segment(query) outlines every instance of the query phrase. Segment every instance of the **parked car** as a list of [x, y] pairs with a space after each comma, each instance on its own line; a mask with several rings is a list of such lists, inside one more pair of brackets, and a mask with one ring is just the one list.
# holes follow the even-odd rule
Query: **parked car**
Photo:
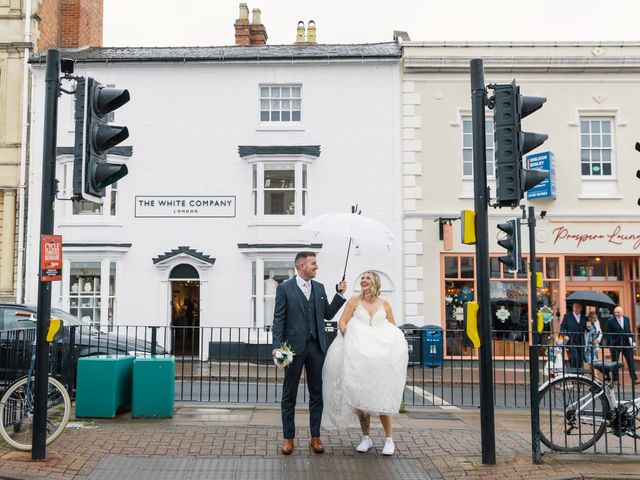
[[[65, 377], [70, 375], [75, 376], [77, 358], [104, 354], [116, 355], [147, 355], [152, 353], [152, 342], [118, 333], [101, 332], [88, 322], [57, 308], [51, 308], [51, 318], [58, 318], [62, 320], [63, 327], [51, 344], [51, 370], [53, 374]], [[0, 384], [7, 384], [17, 377], [26, 373], [31, 359], [32, 345], [35, 338], [37, 307], [31, 305], [0, 303]], [[169, 353], [158, 344], [154, 353], [159, 354]]]

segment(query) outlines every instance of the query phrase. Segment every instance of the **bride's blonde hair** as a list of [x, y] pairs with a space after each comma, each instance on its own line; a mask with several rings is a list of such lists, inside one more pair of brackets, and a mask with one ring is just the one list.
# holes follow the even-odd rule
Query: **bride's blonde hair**
[[[371, 298], [374, 299], [378, 298], [380, 296], [381, 282], [381, 278], [376, 272], [372, 271], [365, 271], [362, 276], [369, 274], [372, 280]], [[364, 291], [360, 295], [364, 300], [365, 296]]]

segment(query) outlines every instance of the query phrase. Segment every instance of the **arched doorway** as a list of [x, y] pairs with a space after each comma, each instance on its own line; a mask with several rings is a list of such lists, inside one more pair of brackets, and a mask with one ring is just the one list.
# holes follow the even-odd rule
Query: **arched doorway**
[[199, 315], [200, 311], [200, 283], [198, 271], [190, 264], [179, 264], [172, 269], [169, 276], [171, 287], [171, 353], [177, 356], [198, 356], [200, 339], [199, 331], [200, 321]]

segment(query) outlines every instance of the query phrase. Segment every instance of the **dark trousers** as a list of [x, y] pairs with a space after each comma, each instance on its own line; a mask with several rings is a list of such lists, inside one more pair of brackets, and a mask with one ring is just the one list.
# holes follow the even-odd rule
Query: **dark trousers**
[[[632, 348], [617, 348], [611, 347], [611, 359], [615, 362], [619, 361], [620, 355], [621, 353], [627, 362], [627, 367], [629, 370], [630, 376], [632, 380], [637, 380], [636, 374]], [[615, 369], [612, 374], [613, 378], [613, 381], [618, 381], [618, 370], [620, 369]]]
[[283, 435], [285, 439], [295, 438], [295, 410], [298, 388], [303, 367], [305, 368], [307, 385], [309, 392], [310, 432], [312, 437], [320, 437], [320, 427], [323, 408], [322, 391], [322, 372], [325, 356], [317, 340], [309, 339], [303, 351], [296, 353], [291, 364], [285, 370], [281, 406], [283, 430]]
[[574, 345], [568, 346], [569, 364], [571, 368], [582, 368], [584, 363], [584, 345], [576, 344], [572, 344]]

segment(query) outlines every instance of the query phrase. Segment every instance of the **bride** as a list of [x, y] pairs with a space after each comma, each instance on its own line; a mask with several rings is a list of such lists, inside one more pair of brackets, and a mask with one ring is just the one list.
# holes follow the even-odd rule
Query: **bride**
[[388, 302], [380, 297], [381, 280], [377, 273], [370, 271], [363, 274], [360, 280], [361, 294], [350, 298], [338, 324], [339, 334], [328, 350], [323, 369], [323, 393], [324, 405], [322, 423], [326, 429], [348, 428], [355, 413], [359, 420], [363, 435], [362, 440], [356, 450], [360, 452], [367, 452], [373, 445], [370, 435], [370, 415], [379, 415], [386, 437], [382, 453], [386, 455], [393, 455], [395, 448], [392, 437], [392, 415], [399, 412], [404, 390], [408, 360], [408, 348], [403, 333], [396, 327], [392, 311]]

